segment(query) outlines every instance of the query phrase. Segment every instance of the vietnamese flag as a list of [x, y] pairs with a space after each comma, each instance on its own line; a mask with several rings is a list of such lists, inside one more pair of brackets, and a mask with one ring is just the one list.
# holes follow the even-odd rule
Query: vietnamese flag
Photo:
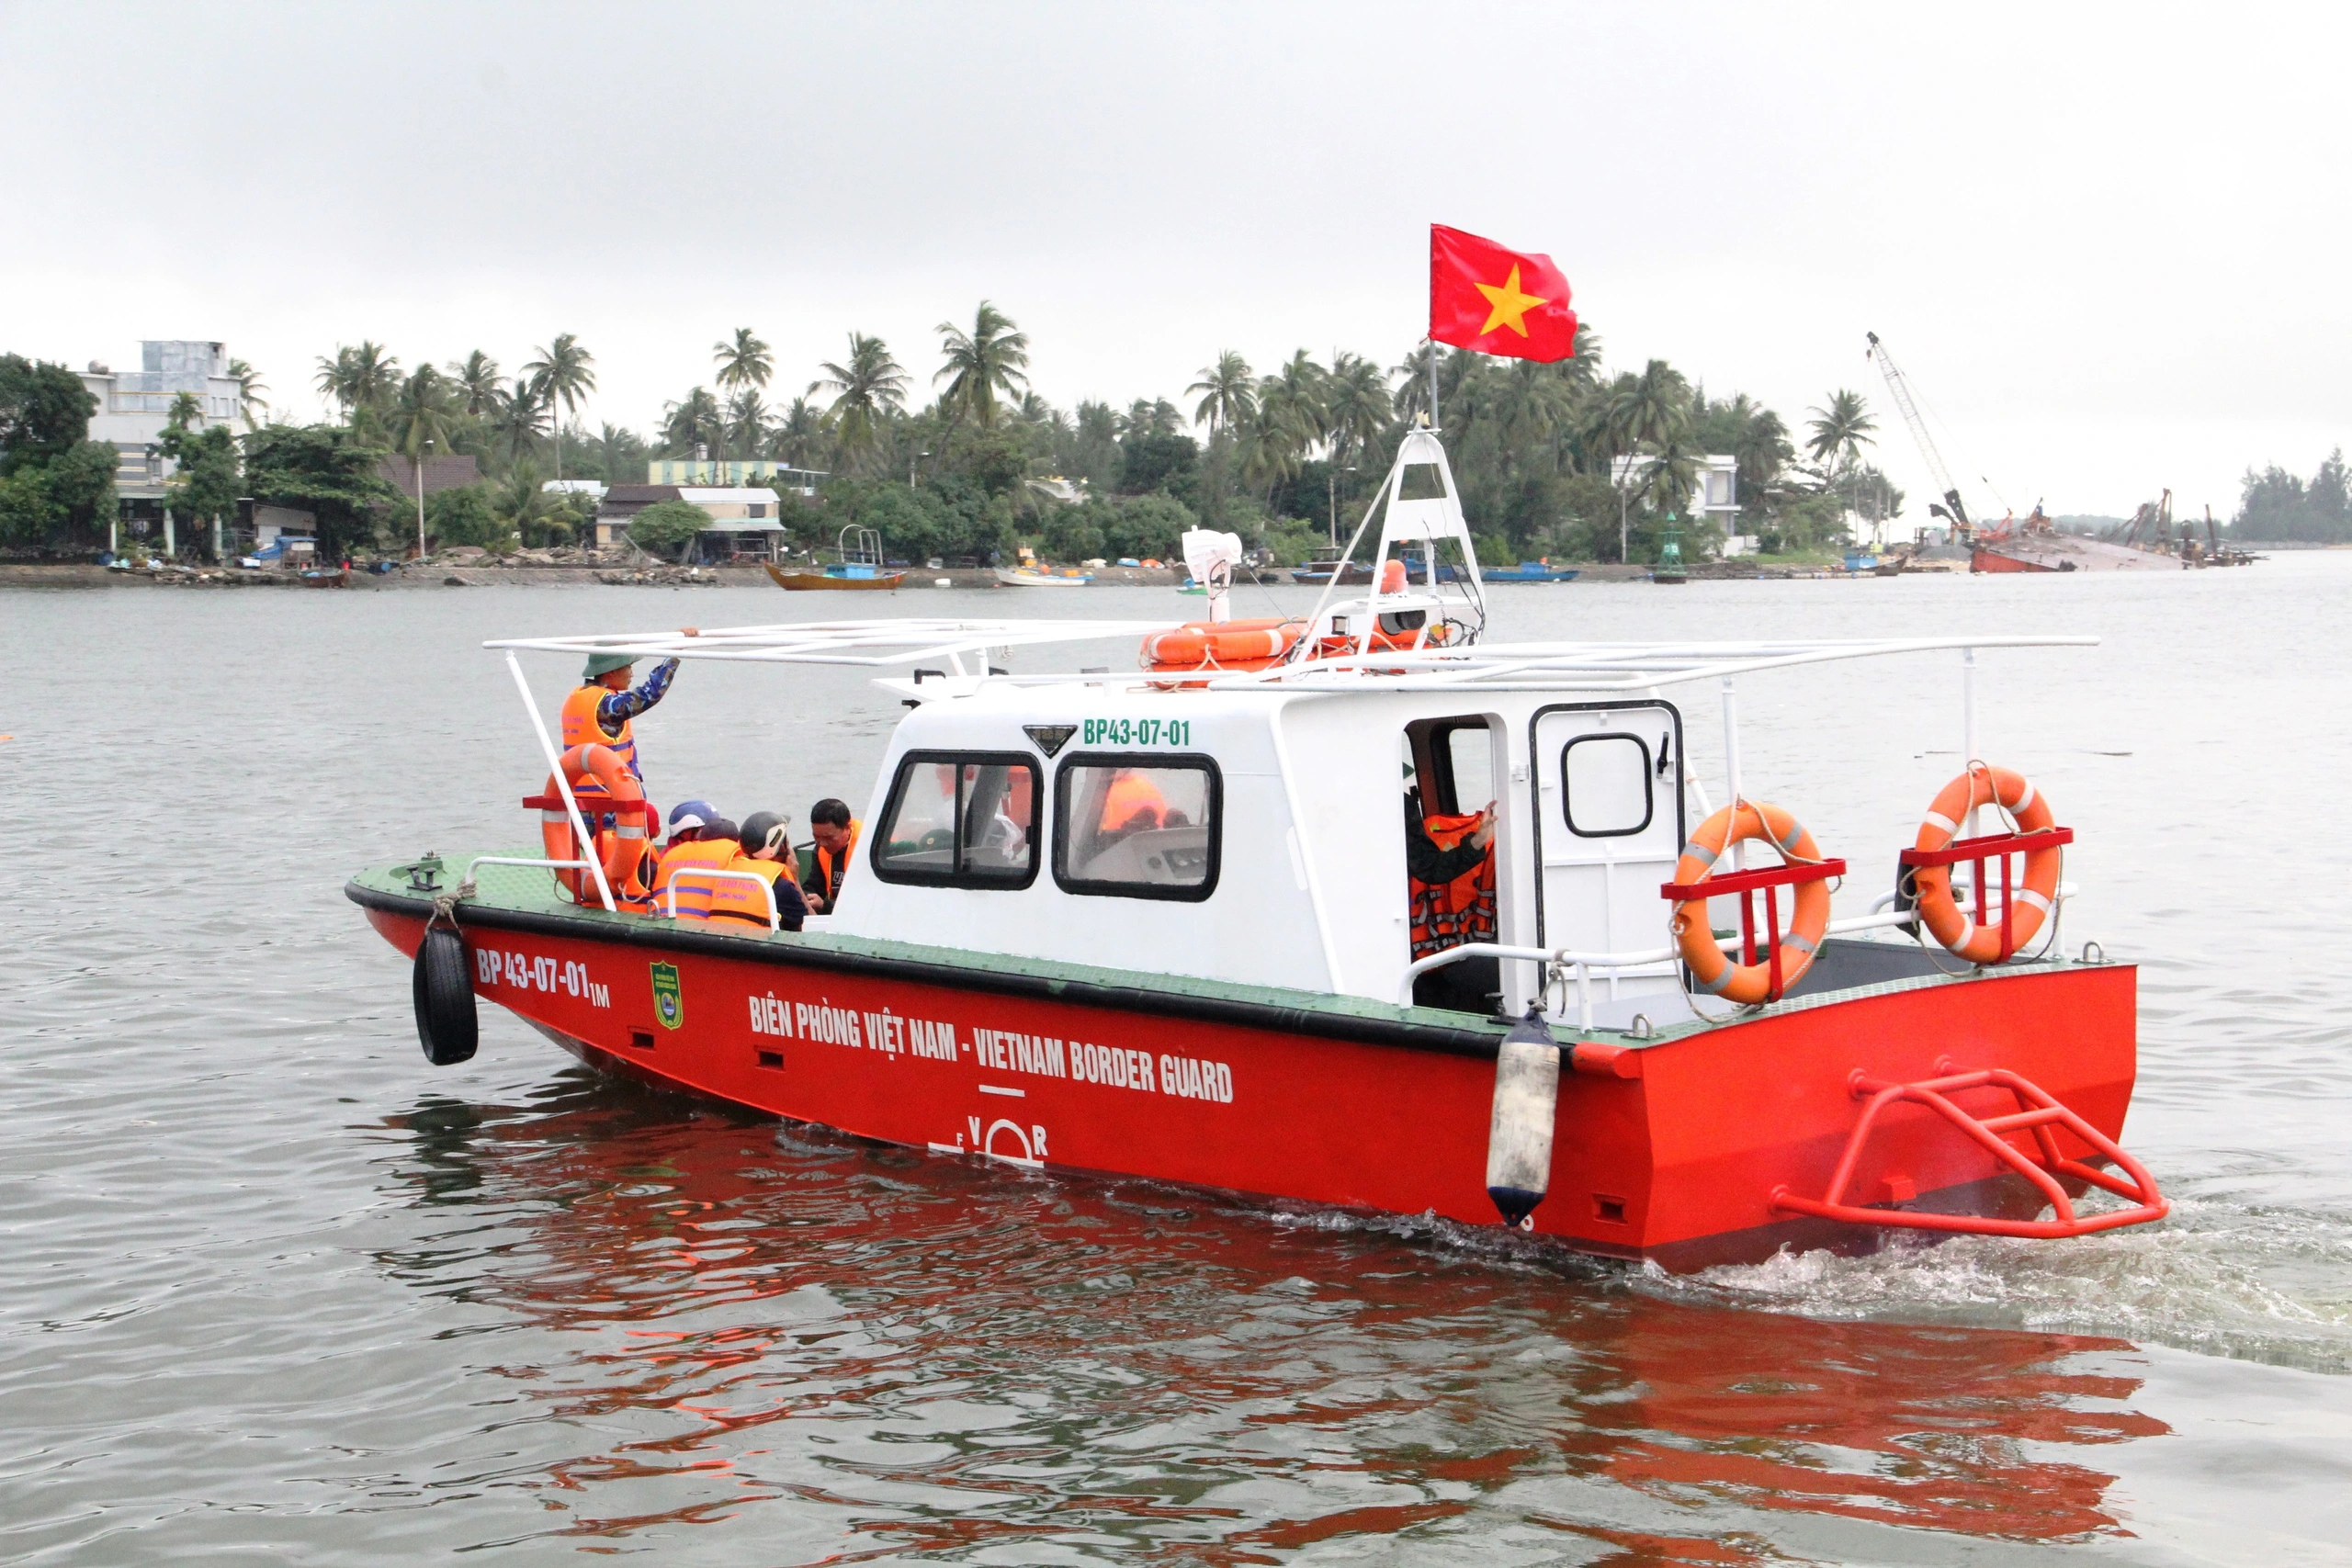
[[1573, 356], [1577, 318], [1570, 308], [1569, 284], [1547, 255], [1512, 251], [1465, 231], [1432, 224], [1430, 336], [1437, 342], [1485, 354], [1550, 362]]

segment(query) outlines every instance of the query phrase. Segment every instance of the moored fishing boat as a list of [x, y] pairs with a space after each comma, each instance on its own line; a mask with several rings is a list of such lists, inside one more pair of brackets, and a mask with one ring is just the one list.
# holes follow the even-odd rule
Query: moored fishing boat
[[1579, 575], [1578, 569], [1556, 568], [1544, 561], [1522, 561], [1513, 568], [1487, 569], [1483, 574], [1485, 581], [1491, 583], [1557, 583], [1576, 581]]
[[888, 570], [884, 562], [879, 531], [854, 525], [843, 529], [837, 545], [837, 560], [820, 564], [815, 571], [789, 571], [770, 561], [763, 563], [768, 575], [780, 587], [792, 592], [826, 591], [895, 591], [900, 587], [906, 573]]
[[[1213, 595], [1207, 622], [875, 621], [498, 642], [521, 682], [520, 653], [672, 655], [781, 666], [868, 664], [904, 715], [866, 800], [863, 845], [833, 909], [797, 931], [648, 908], [635, 845], [582, 817], [573, 783], [613, 776], [599, 746], [560, 754], [533, 710], [552, 777], [537, 796], [545, 853], [408, 863], [362, 873], [347, 891], [414, 968], [420, 1033], [435, 1060], [470, 1055], [474, 998], [497, 1000], [583, 1060], [759, 1110], [935, 1152], [1035, 1168], [1107, 1172], [1313, 1202], [1510, 1224], [1589, 1250], [1689, 1267], [1798, 1245], [1863, 1246], [1894, 1228], [2061, 1237], [2158, 1218], [2166, 1209], [2152, 1178], [2117, 1146], [2134, 1079], [2134, 968], [2057, 949], [2065, 830], [2026, 780], [1976, 760], [1972, 683], [1963, 682], [1967, 763], [1900, 855], [1903, 881], [1865, 910], [1832, 918], [1830, 884], [1848, 865], [1740, 776], [1736, 678], [1849, 658], [1915, 657], [2086, 639], [1958, 637], [1776, 643], [1484, 644], [1485, 593], [1436, 437], [1411, 434], [1381, 495], [1377, 583], [1218, 654], [1217, 637], [1249, 637], [1222, 597], [1238, 540], [1196, 533], [1187, 557]], [[1146, 648], [1139, 672], [1001, 673], [1000, 652], [1131, 636]], [[1675, 686], [1722, 683], [1727, 769], [1716, 801], [1689, 762]], [[1442, 494], [1407, 501], [1396, 480], [1408, 462], [1439, 469]], [[1458, 552], [1456, 582], [1438, 580], [1440, 547]], [[2076, 1208], [2094, 1185], [2121, 1206]]]
[[1091, 574], [1074, 568], [1057, 568], [1025, 563], [1015, 567], [997, 567], [992, 570], [999, 586], [1066, 588], [1085, 586], [1094, 581]]

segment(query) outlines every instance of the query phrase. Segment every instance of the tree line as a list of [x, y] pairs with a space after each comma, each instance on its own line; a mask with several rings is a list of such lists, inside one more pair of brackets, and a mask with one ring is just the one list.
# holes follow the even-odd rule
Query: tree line
[[[667, 403], [649, 434], [579, 417], [597, 389], [594, 355], [573, 333], [558, 334], [510, 371], [487, 351], [411, 367], [373, 339], [318, 357], [311, 383], [336, 412], [333, 422], [296, 425], [271, 412], [261, 376], [239, 361], [246, 434], [178, 427], [165, 437], [180, 468], [174, 502], [198, 517], [226, 491], [313, 511], [328, 550], [396, 549], [415, 532], [413, 511], [377, 473], [383, 456], [473, 455], [485, 480], [428, 498], [425, 528], [441, 544], [548, 545], [578, 539], [593, 503], [541, 488], [549, 477], [641, 484], [649, 457], [768, 459], [825, 475], [816, 498], [779, 482], [781, 512], [799, 546], [826, 544], [847, 524], [879, 527], [893, 557], [987, 559], [1030, 542], [1052, 558], [1173, 555], [1187, 526], [1229, 527], [1289, 561], [1321, 554], [1348, 533], [1408, 429], [1428, 416], [1433, 353], [1442, 429], [1483, 560], [1651, 558], [1668, 516], [1682, 519], [1685, 550], [1706, 554], [1721, 541], [1690, 512], [1702, 458], [1729, 453], [1737, 464], [1741, 526], [1773, 551], [1840, 548], [1851, 513], [1899, 510], [1900, 496], [1865, 458], [1877, 429], [1860, 395], [1838, 389], [1811, 411], [1802, 444], [1780, 414], [1744, 394], [1716, 399], [1662, 358], [1611, 375], [1593, 330], [1579, 329], [1577, 356], [1548, 366], [1420, 345], [1391, 365], [1342, 349], [1321, 360], [1304, 348], [1263, 372], [1229, 349], [1209, 358], [1181, 394], [1055, 407], [1029, 384], [1029, 336], [995, 303], [983, 299], [967, 321], [939, 322], [936, 367], [922, 386], [881, 337], [856, 331], [805, 382], [780, 378], [772, 347], [747, 326], [711, 344], [712, 375]], [[85, 525], [99, 504], [60, 470], [71, 516], [52, 512], [43, 534]], [[0, 484], [16, 448], [0, 423]]]
[[2251, 542], [2301, 542], [2335, 544], [2352, 542], [2352, 484], [2340, 446], [2330, 453], [2308, 481], [2273, 463], [2257, 471], [2249, 467], [2244, 478], [2240, 507], [2229, 528], [2233, 538]]

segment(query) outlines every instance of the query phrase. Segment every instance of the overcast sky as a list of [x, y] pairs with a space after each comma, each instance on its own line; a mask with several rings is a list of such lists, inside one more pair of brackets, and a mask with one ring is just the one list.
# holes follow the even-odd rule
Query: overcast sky
[[1838, 386], [1861, 389], [1881, 419], [1883, 462], [1920, 509], [1929, 485], [1862, 340], [1877, 330], [1951, 434], [1947, 454], [1978, 507], [1993, 502], [2116, 514], [2169, 485], [2186, 509], [2233, 510], [2243, 469], [2274, 460], [2305, 473], [2352, 430], [2339, 216], [2352, 119], [2341, 107], [2348, 25], [2334, 7], [1989, 6], [933, 6], [97, 5], [0, 0], [0, 92], [11, 130], [0, 168], [0, 350], [127, 367], [142, 337], [219, 338], [263, 369], [275, 402], [316, 418], [316, 358], [370, 336], [413, 365], [484, 348], [510, 367], [563, 330], [594, 352], [601, 389], [585, 417], [644, 429], [710, 369], [714, 341], [747, 324], [774, 345], [786, 398], [857, 329], [881, 334], [927, 389], [941, 321], [991, 298], [1031, 334], [1035, 385], [1056, 403], [1181, 392], [1227, 346], [1264, 370], [1300, 346], [1399, 360], [1426, 328], [1426, 224], [1438, 220], [1555, 256], [1613, 369], [1661, 355], [1718, 395], [1744, 389], [1797, 424]]

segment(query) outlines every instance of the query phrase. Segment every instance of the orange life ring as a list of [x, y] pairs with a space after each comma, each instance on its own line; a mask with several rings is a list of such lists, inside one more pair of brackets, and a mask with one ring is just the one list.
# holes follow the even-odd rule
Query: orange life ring
[[[2061, 874], [2062, 851], [2054, 846], [2026, 851], [2023, 886], [2015, 891], [2009, 913], [2010, 940], [2005, 955], [2001, 922], [1979, 923], [1961, 909], [1952, 890], [1950, 866], [1919, 866], [1915, 872], [1916, 904], [1923, 925], [1939, 944], [1978, 965], [1998, 963], [2030, 942], [2052, 910]], [[1938, 794], [1918, 830], [1914, 849], [1929, 852], [1946, 850], [1956, 840], [1972, 808], [1996, 804], [2015, 822], [2018, 832], [2030, 834], [2049, 829], [2055, 820], [2048, 802], [2021, 773], [1973, 761]], [[1986, 914], [1990, 889], [1977, 890], [1978, 915]]]
[[[1688, 885], [1706, 878], [1725, 851], [1739, 841], [1764, 840], [1779, 851], [1784, 863], [1816, 863], [1822, 859], [1813, 837], [1786, 810], [1766, 803], [1743, 801], [1710, 815], [1683, 847], [1673, 881]], [[1697, 988], [1743, 1005], [1758, 1005], [1770, 998], [1771, 965], [1768, 958], [1752, 964], [1735, 964], [1716, 943], [1703, 898], [1677, 903], [1668, 926]], [[1789, 927], [1780, 939], [1780, 981], [1783, 992], [1804, 974], [1813, 961], [1829, 918], [1830, 894], [1826, 881], [1816, 880], [1795, 885]]]
[[1255, 671], [1281, 662], [1304, 632], [1305, 622], [1295, 619], [1256, 619], [1218, 622], [1195, 622], [1145, 637], [1141, 650], [1142, 668], [1155, 672]]
[[[605, 877], [617, 903], [645, 908], [650, 893], [642, 874], [651, 814], [641, 785], [616, 751], [604, 745], [581, 744], [565, 750], [558, 761], [565, 780], [576, 794], [583, 780], [593, 780], [606, 798], [582, 806], [583, 818], [603, 814], [608, 806], [616, 822], [611, 832], [591, 829], [598, 843]], [[548, 860], [564, 861], [582, 859], [568, 813], [560, 805], [557, 779], [550, 774], [542, 795], [559, 800], [554, 809], [542, 809], [543, 845]], [[600, 901], [594, 878], [580, 871], [558, 871], [557, 877], [578, 902]]]

